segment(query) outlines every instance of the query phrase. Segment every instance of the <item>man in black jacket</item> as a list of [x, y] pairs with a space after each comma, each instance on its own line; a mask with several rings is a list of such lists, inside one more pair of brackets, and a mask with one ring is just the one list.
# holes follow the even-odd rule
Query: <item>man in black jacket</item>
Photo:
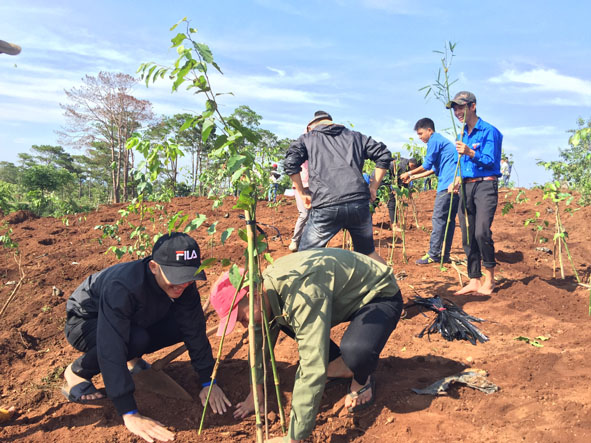
[[[307, 132], [290, 145], [284, 163], [284, 170], [290, 177], [298, 193], [302, 196], [305, 206], [312, 209], [298, 248], [301, 252], [307, 249], [323, 247], [342, 229], [348, 229], [352, 239], [354, 250], [369, 256], [385, 264], [375, 250], [373, 239], [373, 230], [369, 204], [376, 198], [377, 190], [392, 160], [390, 152], [384, 144], [358, 132], [349, 130], [342, 125], [334, 124], [330, 115], [323, 111], [317, 111], [307, 127]], [[362, 169], [365, 159], [372, 159], [376, 164], [374, 180], [368, 186], [363, 177]], [[309, 163], [309, 194], [305, 193], [300, 176], [301, 166], [307, 159]]]
[[[134, 365], [146, 365], [141, 356], [182, 341], [186, 344], [194, 368], [203, 387], [199, 395], [204, 405], [214, 364], [210, 343], [206, 334], [205, 320], [195, 280], [205, 280], [204, 271], [197, 273], [201, 263], [199, 247], [191, 237], [183, 233], [174, 232], [163, 236], [155, 243], [152, 255], [144, 259], [115, 265], [89, 276], [72, 294], [66, 304], [67, 320], [65, 330], [68, 342], [84, 354], [67, 367], [64, 373], [66, 384], [61, 392], [71, 401], [85, 403], [105, 397], [91, 382], [93, 375], [102, 374], [107, 394], [130, 431], [149, 441], [156, 439], [167, 441], [174, 439], [174, 434], [158, 422], [138, 413], [134, 395], [134, 384], [130, 372], [138, 369]], [[222, 414], [231, 404], [219, 386], [214, 386], [210, 399], [212, 411]]]

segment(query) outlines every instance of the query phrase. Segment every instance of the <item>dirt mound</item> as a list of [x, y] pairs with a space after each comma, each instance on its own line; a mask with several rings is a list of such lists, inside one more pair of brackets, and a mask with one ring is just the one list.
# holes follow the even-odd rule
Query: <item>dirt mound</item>
[[[478, 326], [491, 340], [475, 347], [466, 342], [447, 342], [439, 336], [416, 338], [433, 316], [411, 307], [386, 345], [376, 374], [377, 392], [376, 405], [355, 417], [340, 414], [347, 385], [326, 389], [311, 442], [379, 441], [410, 442], [471, 441], [591, 442], [591, 361], [587, 357], [591, 332], [588, 313], [589, 291], [577, 285], [567, 258], [563, 257], [566, 279], [554, 278], [552, 254], [535, 249], [541, 246], [552, 248], [553, 220], [550, 203], [542, 199], [540, 190], [527, 191], [516, 203], [517, 190], [501, 192], [493, 230], [498, 263], [496, 292], [490, 297], [452, 296], [465, 272], [464, 264], [441, 272], [437, 265], [421, 266], [413, 264], [428, 248], [434, 191], [417, 195], [418, 227], [413, 223], [406, 232], [407, 263], [403, 262], [401, 242], [397, 241], [393, 254], [393, 267], [406, 300], [415, 295], [449, 297], [469, 313], [488, 320]], [[0, 310], [13, 295], [0, 320], [0, 405], [15, 405], [19, 411], [12, 421], [0, 427], [0, 440], [36, 442], [139, 441], [126, 431], [112, 405], [84, 406], [66, 402], [59, 392], [63, 370], [78, 354], [64, 340], [65, 299], [87, 275], [119, 261], [113, 253], [103, 253], [116, 241], [102, 237], [98, 225], [115, 225], [123, 205], [114, 205], [63, 219], [37, 218], [21, 210], [4, 218], [13, 230], [11, 237], [19, 246], [20, 256], [15, 257], [11, 250], [0, 250]], [[193, 234], [201, 246], [203, 258], [216, 257], [243, 264], [244, 244], [235, 232], [223, 245], [220, 236], [228, 228], [243, 229], [244, 222], [230, 200], [213, 212], [207, 199], [178, 198], [160, 208], [155, 204], [144, 225], [150, 234], [166, 231], [168, 217], [180, 210], [191, 219], [205, 213], [208, 221]], [[253, 441], [255, 420], [235, 421], [229, 412], [222, 416], [206, 415], [206, 429], [200, 437], [196, 436], [202, 409], [199, 402], [184, 402], [140, 391], [135, 394], [142, 412], [164, 423], [176, 432], [176, 441]], [[246, 332], [240, 326], [224, 345], [224, 361], [220, 367], [219, 382], [235, 405], [244, 398], [248, 390]], [[268, 235], [269, 251], [275, 259], [286, 254], [297, 212], [294, 200], [285, 200], [275, 207], [261, 202], [256, 214]], [[484, 369], [501, 390], [489, 395], [464, 387], [452, 387], [445, 397], [420, 396], [412, 392], [468, 367]], [[591, 215], [591, 208], [578, 208], [563, 217], [573, 258], [581, 277], [587, 282], [591, 271], [591, 248], [585, 228]], [[297, 365], [297, 349], [293, 341], [282, 337], [276, 349], [284, 403], [289, 411], [293, 378]], [[166, 371], [196, 399], [200, 386], [185, 354], [167, 366]], [[381, 207], [373, 217], [377, 250], [387, 260], [391, 254], [392, 238], [386, 208]], [[549, 226], [537, 232], [523, 223], [538, 211], [548, 218]], [[222, 267], [219, 263], [207, 271], [208, 279], [199, 289], [204, 300]], [[276, 436], [280, 431], [276, 402], [270, 394], [270, 432]], [[458, 226], [451, 255], [459, 261], [464, 258]], [[117, 234], [129, 245], [130, 227], [124, 223]], [[338, 341], [346, 326], [335, 327], [332, 334]], [[343, 236], [338, 234], [330, 246], [343, 247]], [[146, 357], [150, 362], [166, 354], [170, 349]], [[501, 214], [506, 202], [514, 203], [506, 215]], [[207, 312], [209, 327], [216, 323], [211, 311]], [[550, 239], [550, 243], [539, 244], [540, 236]], [[217, 350], [218, 338], [212, 338], [212, 347]], [[208, 236], [207, 227], [217, 232]], [[95, 384], [103, 386], [99, 376]]]
[[12, 225], [21, 223], [25, 221], [34, 219], [38, 219], [39, 217], [30, 211], [26, 210], [20, 210], [10, 214], [6, 217], [4, 221]]

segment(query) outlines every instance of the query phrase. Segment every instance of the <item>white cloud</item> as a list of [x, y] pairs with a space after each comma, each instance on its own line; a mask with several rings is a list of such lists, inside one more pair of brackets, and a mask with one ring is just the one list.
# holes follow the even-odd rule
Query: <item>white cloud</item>
[[266, 128], [270, 128], [279, 138], [289, 138], [294, 139], [300, 136], [305, 130], [305, 126], [307, 122], [292, 122], [288, 121], [276, 120], [264, 119], [262, 122], [262, 126]]
[[366, 125], [359, 125], [359, 128], [355, 127], [354, 129], [372, 137], [373, 138], [386, 144], [391, 151], [404, 153], [402, 145], [409, 142], [409, 138], [412, 137], [416, 139], [416, 134], [412, 131], [413, 125], [410, 121], [396, 118], [391, 121], [381, 121], [374, 123], [371, 122]]
[[282, 70], [270, 67], [267, 67], [267, 69], [278, 74], [280, 77], [284, 77], [286, 74], [286, 72]]
[[[511, 87], [516, 87], [518, 92], [526, 92], [546, 93], [546, 95], [539, 97], [541, 103], [565, 106], [587, 106], [591, 105], [591, 81], [561, 74], [556, 69], [546, 69], [538, 68], [527, 71], [518, 71], [514, 69], [509, 69], [505, 71], [500, 75], [489, 79], [490, 83], [501, 84], [507, 84]], [[556, 94], [567, 94], [567, 96], [562, 95], [556, 96]]]
[[558, 134], [560, 130], [554, 126], [524, 126], [511, 128], [504, 127], [502, 131], [504, 137], [511, 136], [511, 137], [528, 136], [533, 136], [554, 135]]

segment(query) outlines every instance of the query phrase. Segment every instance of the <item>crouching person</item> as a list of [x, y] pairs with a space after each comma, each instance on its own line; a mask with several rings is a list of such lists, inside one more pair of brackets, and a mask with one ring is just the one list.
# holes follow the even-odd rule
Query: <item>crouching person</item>
[[[345, 406], [351, 412], [356, 412], [373, 404], [376, 393], [376, 382], [372, 374], [376, 368], [380, 354], [400, 318], [403, 304], [400, 292], [391, 268], [361, 254], [341, 249], [322, 248], [298, 252], [278, 259], [263, 272], [262, 291], [266, 315], [270, 323], [272, 344], [277, 339], [278, 331], [282, 330], [295, 339], [298, 345], [299, 361], [293, 390], [289, 437], [292, 442], [307, 438], [312, 431], [327, 378], [341, 377], [350, 378], [350, 390], [345, 399]], [[228, 334], [238, 321], [247, 327], [249, 316], [247, 289], [240, 290], [234, 309], [230, 313], [230, 305], [235, 291], [225, 272], [212, 288], [211, 302], [221, 318], [220, 334], [229, 315]], [[252, 391], [244, 402], [238, 404], [234, 414], [237, 419], [251, 414], [254, 409]], [[350, 322], [338, 347], [330, 338], [330, 328], [342, 322]], [[255, 302], [255, 322], [261, 323], [260, 303]], [[257, 367], [262, 367], [261, 356], [257, 356]], [[258, 392], [262, 395], [262, 385], [258, 385]], [[257, 343], [256, 350], [262, 347]]]
[[[199, 246], [190, 236], [177, 232], [160, 237], [154, 246], [152, 255], [143, 259], [112, 266], [90, 276], [73, 292], [66, 305], [67, 319], [65, 330], [68, 342], [83, 354], [67, 367], [64, 374], [67, 383], [61, 391], [71, 402], [88, 403], [105, 397], [91, 382], [93, 375], [102, 374], [107, 394], [130, 431], [148, 441], [158, 440], [169, 441], [175, 436], [160, 423], [139, 413], [134, 397], [133, 372], [150, 366], [140, 357], [182, 341], [186, 344], [193, 365], [203, 386], [199, 396], [204, 405], [214, 363], [210, 344], [206, 334], [205, 320], [195, 280], [205, 280], [204, 271], [196, 273], [201, 264]], [[212, 411], [222, 414], [231, 404], [219, 386], [214, 386], [210, 399]]]

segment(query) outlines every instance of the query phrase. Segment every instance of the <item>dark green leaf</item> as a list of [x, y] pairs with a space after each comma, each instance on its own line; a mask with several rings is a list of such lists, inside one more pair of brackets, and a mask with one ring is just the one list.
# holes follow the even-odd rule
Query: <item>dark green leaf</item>
[[194, 48], [198, 51], [202, 58], [206, 63], [212, 63], [213, 61], [213, 57], [212, 53], [210, 49], [206, 44], [198, 43], [194, 43]]
[[230, 237], [234, 230], [232, 227], [227, 229], [222, 233], [221, 238], [221, 242], [223, 246], [229, 237]]
[[233, 264], [229, 270], [229, 278], [230, 282], [234, 288], [239, 289], [242, 278], [242, 274], [239, 267], [235, 264]]
[[202, 261], [201, 265], [198, 269], [195, 274], [197, 274], [203, 270], [204, 270], [210, 267], [216, 263], [217, 263], [218, 259], [213, 257]]

